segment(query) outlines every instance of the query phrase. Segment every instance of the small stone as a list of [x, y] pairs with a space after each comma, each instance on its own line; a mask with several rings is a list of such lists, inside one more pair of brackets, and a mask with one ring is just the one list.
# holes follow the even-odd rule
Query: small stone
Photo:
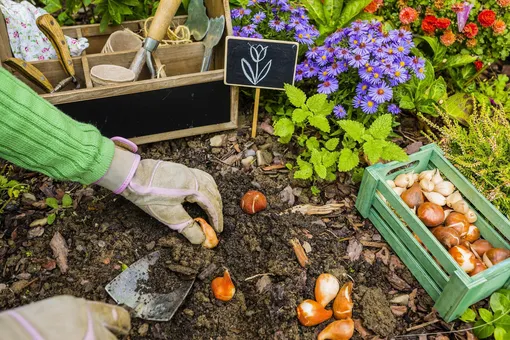
[[197, 319], [197, 323], [195, 324], [199, 327], [211, 328], [211, 324], [206, 315], [200, 315]]
[[258, 150], [256, 153], [257, 158], [257, 162], [258, 166], [261, 166], [270, 165], [273, 159], [273, 155], [268, 151], [266, 150]]
[[198, 276], [198, 278], [203, 281], [211, 276], [217, 268], [217, 265], [213, 263], [210, 263]]
[[98, 241], [97, 245], [102, 248], [105, 247], [106, 244], [105, 241], [101, 240], [99, 241]]
[[244, 155], [245, 157], [254, 156], [256, 155], [256, 151], [252, 149], [247, 149], [244, 153]]
[[184, 309], [183, 312], [185, 315], [191, 318], [194, 316], [194, 311], [190, 309]]
[[197, 274], [197, 271], [191, 268], [184, 266], [176, 264], [167, 264], [167, 268], [172, 271], [175, 272], [182, 274], [186, 276], [193, 276]]
[[147, 335], [149, 328], [149, 324], [145, 323], [138, 328], [138, 334], [143, 337]]
[[156, 243], [155, 241], [152, 241], [146, 244], [146, 248], [149, 252], [150, 251], [154, 248]]
[[20, 280], [29, 280], [31, 278], [31, 274], [29, 273], [21, 273], [17, 275], [16, 274], [16, 278]]
[[210, 141], [210, 146], [213, 147], [221, 147], [225, 144], [226, 140], [226, 135], [222, 134], [223, 135], [217, 135], [211, 138]]
[[309, 254], [312, 250], [311, 246], [308, 242], [304, 241], [302, 245], [307, 254]]
[[30, 284], [30, 282], [26, 280], [15, 281], [11, 286], [11, 290], [16, 294], [20, 293], [24, 289]]
[[35, 196], [31, 193], [23, 193], [22, 197], [26, 200], [32, 201], [36, 201], [37, 200]]
[[198, 302], [205, 303], [210, 303], [211, 300], [202, 292], [197, 292], [194, 297]]
[[81, 252], [85, 251], [85, 247], [82, 245], [77, 245], [76, 248], [77, 251]]
[[0, 294], [3, 290], [7, 289], [7, 285], [2, 283], [0, 285]]
[[241, 161], [242, 166], [245, 168], [246, 168], [250, 167], [253, 162], [254, 162], [254, 157], [252, 156], [248, 156], [250, 157], [247, 157], [242, 160]]
[[211, 153], [214, 154], [218, 154], [222, 152], [222, 148], [217, 148], [213, 147], [211, 150]]
[[390, 302], [395, 304], [404, 305], [408, 305], [409, 299], [409, 295], [407, 294], [403, 294], [405, 295], [400, 295], [393, 298]]
[[48, 221], [47, 217], [43, 217], [45, 218], [38, 219], [33, 221], [29, 226], [32, 227], [41, 227], [46, 225]]
[[45, 229], [42, 227], [34, 227], [36, 228], [29, 229], [28, 234], [28, 238], [30, 239], [42, 236], [44, 233]]

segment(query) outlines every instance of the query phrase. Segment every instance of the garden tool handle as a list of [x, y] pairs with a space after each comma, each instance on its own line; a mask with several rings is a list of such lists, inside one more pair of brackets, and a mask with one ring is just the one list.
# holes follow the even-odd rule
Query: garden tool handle
[[9, 58], [5, 60], [4, 59], [4, 63], [13, 69], [17, 71], [40, 88], [47, 93], [51, 93], [53, 91], [53, 87], [46, 77], [34, 66], [28, 62], [20, 59], [14, 58]]
[[166, 34], [167, 30], [171, 23], [173, 18], [179, 7], [181, 3], [181, 0], [161, 0], [156, 11], [155, 16], [151, 23], [149, 28], [148, 37], [159, 42], [163, 39]]
[[75, 79], [75, 71], [72, 59], [69, 48], [67, 44], [66, 39], [60, 26], [56, 20], [49, 14], [45, 14], [37, 17], [36, 23], [38, 27], [48, 38], [56, 51], [57, 55], [62, 66], [67, 75]]

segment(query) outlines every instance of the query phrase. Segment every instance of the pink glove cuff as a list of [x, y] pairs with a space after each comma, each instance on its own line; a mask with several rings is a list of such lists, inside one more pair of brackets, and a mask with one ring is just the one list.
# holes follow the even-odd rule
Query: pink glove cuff
[[115, 145], [125, 148], [134, 153], [136, 153], [138, 150], [138, 146], [134, 143], [122, 137], [116, 136], [111, 138]]

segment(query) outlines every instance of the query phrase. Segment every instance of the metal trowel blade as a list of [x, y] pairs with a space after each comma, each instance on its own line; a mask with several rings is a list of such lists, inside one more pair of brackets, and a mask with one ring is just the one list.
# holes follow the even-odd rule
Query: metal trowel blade
[[204, 38], [207, 33], [209, 29], [209, 19], [207, 15], [203, 0], [191, 0], [188, 7], [188, 16], [187, 20], [185, 24], [189, 29], [191, 33], [196, 41], [200, 41]]
[[156, 321], [167, 321], [171, 319], [182, 303], [191, 289], [195, 280], [184, 281], [175, 289], [171, 292], [166, 294], [152, 293], [144, 293], [143, 291], [150, 287], [149, 276], [150, 267], [154, 265], [159, 260], [160, 254], [156, 251], [146, 256], [134, 263], [109, 283], [105, 288], [108, 293], [117, 303], [126, 305], [134, 309], [137, 317], [147, 320]]

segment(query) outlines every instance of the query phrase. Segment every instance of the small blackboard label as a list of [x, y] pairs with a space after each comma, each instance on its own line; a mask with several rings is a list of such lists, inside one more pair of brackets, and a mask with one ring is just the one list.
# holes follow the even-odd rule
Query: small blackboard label
[[227, 36], [226, 40], [225, 79], [226, 85], [283, 90], [285, 83], [293, 85], [297, 61], [299, 45], [297, 42], [289, 42]]

